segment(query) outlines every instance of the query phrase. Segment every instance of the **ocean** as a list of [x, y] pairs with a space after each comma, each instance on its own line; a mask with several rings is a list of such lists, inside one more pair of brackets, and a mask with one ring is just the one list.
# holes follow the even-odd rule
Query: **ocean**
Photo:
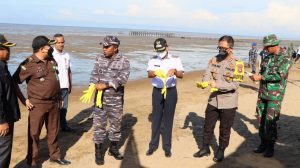
[[[65, 47], [65, 51], [70, 53], [72, 66], [73, 80], [73, 84], [77, 86], [86, 86], [89, 82], [89, 78], [94, 62], [95, 56], [103, 51], [99, 43], [105, 35], [117, 35], [121, 41], [120, 50], [131, 61], [131, 69], [130, 80], [145, 78], [148, 76], [146, 70], [148, 60], [156, 54], [153, 51], [153, 41], [159, 37], [147, 36], [131, 36], [129, 31], [140, 31], [157, 32], [159, 31], [122, 29], [110, 28], [80, 27], [60, 26], [31, 25], [11, 24], [4, 24], [4, 23], [0, 25], [0, 33], [5, 35], [9, 41], [16, 42], [18, 46], [11, 48], [11, 55], [9, 63], [9, 69], [12, 75], [20, 63], [25, 59], [32, 54], [31, 43], [33, 38], [38, 35], [45, 35], [50, 39], [55, 33], [60, 33], [64, 34], [66, 42]], [[186, 73], [187, 72], [205, 69], [210, 58], [217, 54], [217, 39], [222, 35], [218, 34], [188, 33], [188, 32], [170, 32], [176, 34], [178, 37], [170, 38], [166, 38], [170, 47], [170, 53], [175, 56], [178, 56], [182, 61]], [[261, 47], [259, 39], [249, 37], [233, 36], [237, 40], [234, 49], [234, 54], [237, 58], [247, 62], [249, 49], [252, 42], [258, 42], [260, 47]], [[202, 78], [199, 75], [199, 80]]]

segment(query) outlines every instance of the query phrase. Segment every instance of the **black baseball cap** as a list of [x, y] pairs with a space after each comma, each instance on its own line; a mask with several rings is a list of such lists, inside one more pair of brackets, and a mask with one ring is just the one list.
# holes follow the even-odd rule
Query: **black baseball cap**
[[101, 41], [100, 44], [101, 45], [103, 45], [105, 47], [112, 45], [114, 45], [119, 46], [120, 44], [120, 40], [115, 36], [107, 35], [109, 36], [105, 36], [102, 43]]
[[16, 43], [8, 42], [4, 35], [2, 34], [0, 34], [0, 47], [11, 47], [16, 46]]
[[45, 36], [38, 36], [34, 38], [32, 42], [32, 48], [35, 50], [39, 49], [47, 45], [52, 45], [56, 43], [56, 41], [55, 40], [51, 40]]
[[161, 52], [166, 50], [166, 47], [168, 47], [167, 42], [164, 38], [159, 38], [155, 40], [154, 43], [154, 50], [157, 52]]

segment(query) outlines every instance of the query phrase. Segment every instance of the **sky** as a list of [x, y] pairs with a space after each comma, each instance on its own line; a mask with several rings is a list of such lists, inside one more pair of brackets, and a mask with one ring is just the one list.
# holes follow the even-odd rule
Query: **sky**
[[88, 27], [124, 28], [135, 29], [149, 29], [167, 31], [175, 31], [222, 34], [250, 36], [262, 36], [273, 33], [282, 38], [300, 39], [300, 8], [300, 0], [106, 0], [12, 0], [1, 2], [0, 23], [34, 24], [43, 25], [77, 26]]

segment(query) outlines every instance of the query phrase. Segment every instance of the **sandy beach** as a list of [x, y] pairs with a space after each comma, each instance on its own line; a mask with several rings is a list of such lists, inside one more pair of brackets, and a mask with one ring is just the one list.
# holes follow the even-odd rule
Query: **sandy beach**
[[[290, 71], [289, 80], [283, 105], [281, 117], [279, 122], [279, 137], [275, 147], [275, 156], [272, 158], [265, 158], [261, 155], [252, 153], [252, 149], [258, 145], [259, 141], [255, 111], [258, 85], [251, 81], [246, 77], [239, 90], [239, 105], [232, 130], [229, 147], [225, 150], [225, 161], [216, 164], [212, 161], [213, 155], [201, 158], [193, 158], [193, 153], [197, 151], [202, 142], [202, 136], [204, 116], [204, 111], [206, 107], [209, 91], [199, 89], [195, 87], [195, 82], [201, 79], [203, 72], [199, 71], [191, 72], [185, 74], [184, 79], [178, 81], [178, 91], [179, 97], [174, 120], [172, 150], [173, 154], [171, 158], [165, 158], [161, 145], [159, 148], [151, 157], [145, 155], [150, 138], [151, 128], [151, 121], [149, 117], [151, 113], [151, 96], [152, 88], [150, 84], [150, 79], [144, 79], [131, 81], [126, 85], [124, 113], [122, 128], [121, 152], [125, 155], [124, 160], [118, 161], [106, 154], [104, 168], [136, 168], [140, 167], [155, 168], [170, 167], [174, 168], [215, 167], [227, 167], [246, 168], [258, 167], [270, 168], [297, 167], [300, 163], [300, 114], [297, 106], [300, 101], [300, 82], [299, 78], [300, 72], [300, 64], [295, 64]], [[70, 97], [68, 113], [67, 117], [71, 126], [77, 131], [73, 133], [67, 133], [61, 132], [59, 135], [59, 144], [66, 159], [72, 161], [71, 165], [64, 167], [79, 168], [94, 168], [98, 167], [94, 161], [94, 145], [92, 139], [93, 135], [92, 120], [88, 119], [92, 111], [91, 104], [82, 104], [79, 99], [85, 87], [75, 87]], [[26, 167], [25, 159], [27, 148], [27, 123], [28, 111], [22, 106], [22, 119], [15, 124], [14, 140], [11, 167], [20, 168]], [[48, 154], [47, 143], [45, 137], [45, 128], [41, 134], [40, 151], [40, 157], [43, 167], [48, 168], [58, 168], [59, 166], [53, 164], [48, 161]], [[217, 122], [215, 133], [215, 137], [212, 142], [212, 149], [216, 151], [219, 131]]]

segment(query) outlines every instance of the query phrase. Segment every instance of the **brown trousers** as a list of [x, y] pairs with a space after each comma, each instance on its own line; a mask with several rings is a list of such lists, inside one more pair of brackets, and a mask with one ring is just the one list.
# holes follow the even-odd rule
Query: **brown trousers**
[[60, 122], [59, 113], [59, 109], [57, 103], [52, 103], [42, 104], [34, 103], [33, 102], [34, 106], [33, 110], [29, 111], [28, 126], [28, 140], [27, 163], [30, 165], [37, 165], [38, 161], [39, 151], [39, 138], [44, 122], [47, 130], [47, 139], [49, 151], [50, 158], [55, 160], [60, 158], [60, 151], [57, 140], [59, 129], [59, 120]]

